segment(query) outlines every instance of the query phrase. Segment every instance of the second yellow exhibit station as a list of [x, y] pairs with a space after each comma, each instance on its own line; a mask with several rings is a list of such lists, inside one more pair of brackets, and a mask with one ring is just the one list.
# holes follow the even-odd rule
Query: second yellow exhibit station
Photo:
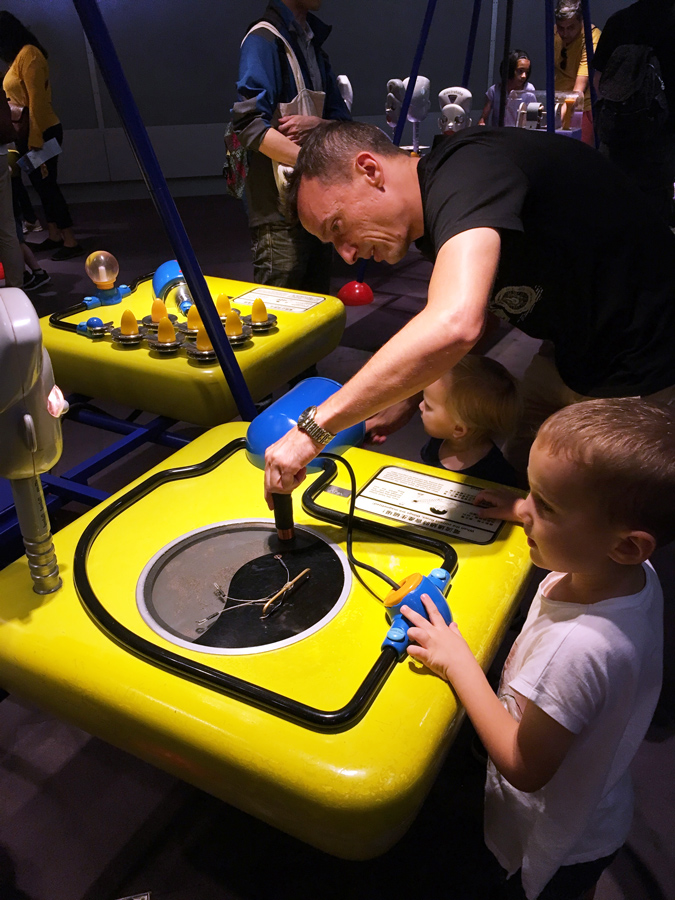
[[[137, 322], [152, 319], [153, 303], [157, 300], [150, 278], [143, 280], [117, 304], [99, 307], [91, 311], [106, 325], [95, 338], [53, 325], [48, 318], [41, 320], [44, 345], [50, 355], [57, 383], [64, 389], [202, 426], [210, 426], [230, 420], [238, 415], [237, 407], [217, 360], [205, 363], [187, 352], [193, 341], [185, 340], [179, 326], [187, 326], [187, 316], [168, 300], [166, 305], [171, 324], [181, 343], [172, 353], [162, 352], [162, 348], [143, 340], [126, 342], [113, 340], [114, 331], [123, 333], [122, 318], [125, 313]], [[258, 401], [317, 362], [337, 347], [343, 332], [346, 314], [343, 304], [337, 298], [267, 287], [229, 279], [205, 277], [213, 301], [223, 296], [241, 315], [241, 339], [230, 340], [253, 400]], [[257, 299], [262, 299], [267, 315], [275, 319], [271, 328], [262, 329], [249, 325]], [[79, 312], [58, 319], [72, 329], [87, 320], [87, 313]]]

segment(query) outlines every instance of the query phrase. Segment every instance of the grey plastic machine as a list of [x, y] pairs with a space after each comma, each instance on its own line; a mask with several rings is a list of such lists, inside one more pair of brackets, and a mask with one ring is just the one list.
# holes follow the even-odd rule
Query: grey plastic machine
[[0, 288], [0, 477], [9, 479], [35, 592], [45, 594], [59, 590], [61, 583], [40, 476], [57, 462], [62, 452], [61, 416], [68, 408], [60, 390], [55, 384], [50, 359], [42, 344], [42, 336], [38, 318], [31, 302], [21, 290], [16, 288]]

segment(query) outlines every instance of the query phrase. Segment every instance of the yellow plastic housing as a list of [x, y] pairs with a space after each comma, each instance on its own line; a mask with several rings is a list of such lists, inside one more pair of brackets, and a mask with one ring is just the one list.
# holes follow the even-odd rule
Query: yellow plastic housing
[[173, 343], [176, 339], [176, 332], [168, 316], [165, 316], [160, 319], [157, 334], [158, 342], [163, 343]]
[[198, 332], [196, 338], [196, 348], [200, 351], [210, 351], [214, 349], [204, 326], [200, 323]]
[[225, 331], [228, 336], [239, 336], [244, 332], [239, 314], [235, 310], [231, 310], [227, 314], [225, 325]]
[[[428, 792], [463, 719], [453, 693], [445, 683], [408, 659], [398, 664], [359, 723], [339, 733], [318, 733], [159, 669], [116, 644], [91, 619], [78, 599], [73, 582], [74, 550], [81, 536], [100, 506], [53, 536], [64, 587], [54, 594], [40, 597], [34, 593], [25, 557], [0, 572], [0, 668], [5, 689], [322, 850], [348, 859], [365, 859], [383, 853], [405, 833]], [[239, 451], [208, 474], [165, 484], [118, 516], [95, 538], [86, 567], [98, 599], [117, 620], [140, 636], [172, 651], [177, 649], [149, 628], [136, 607], [137, 580], [149, 560], [171, 541], [192, 530], [231, 519], [272, 519], [263, 497], [263, 474]], [[233, 656], [206, 655], [197, 648], [182, 651], [184, 655], [307, 704], [327, 710], [340, 708], [351, 698], [379, 654], [388, 625], [383, 605], [354, 577], [348, 599], [339, 614], [315, 634], [289, 646], [262, 653]], [[485, 546], [455, 542], [460, 564], [448, 599], [454, 618], [483, 668], [489, 667], [519, 601], [530, 569], [529, 552], [522, 529], [506, 523], [493, 543]], [[439, 564], [439, 557], [396, 542], [387, 543], [355, 531], [356, 557], [387, 572], [399, 584], [411, 573], [427, 573]], [[246, 430], [242, 423], [230, 423], [210, 430], [152, 470], [199, 464]], [[358, 485], [366, 483], [383, 465], [395, 464], [443, 478], [440, 470], [397, 460], [367, 450], [351, 449], [345, 456], [355, 469]], [[309, 526], [344, 546], [345, 530], [315, 520], [302, 510], [298, 491], [295, 502], [296, 524]], [[349, 499], [323, 492], [320, 504], [346, 512]], [[366, 571], [362, 576], [381, 599], [387, 594], [387, 585]], [[347, 475], [340, 469], [335, 485], [348, 489]]]
[[252, 304], [251, 313], [251, 319], [253, 323], [266, 323], [268, 319], [268, 314], [266, 306], [261, 298], [256, 298]]
[[216, 307], [218, 314], [222, 317], [227, 316], [231, 309], [231, 302], [229, 296], [223, 293], [217, 296], [216, 303]]
[[168, 314], [166, 306], [162, 300], [154, 299], [151, 308], [151, 316], [152, 322], [158, 324], [163, 318], [167, 317]]
[[187, 315], [187, 325], [189, 329], [197, 329], [201, 327], [202, 323], [200, 315], [195, 303], [189, 307]]
[[[160, 358], [141, 345], [132, 354], [115, 344], [108, 335], [94, 342], [79, 334], [52, 327], [46, 317], [41, 320], [44, 344], [50, 355], [57, 382], [61, 388], [203, 426], [212, 426], [232, 419], [238, 415], [237, 407], [218, 363], [196, 366], [189, 360], [185, 349], [180, 349], [174, 356]], [[321, 359], [337, 347], [344, 329], [345, 308], [337, 298], [327, 296], [322, 302], [303, 312], [273, 310], [278, 319], [278, 330], [257, 335], [234, 350], [254, 401], [259, 400]], [[235, 305], [247, 314], [255, 295], [250, 295], [259, 285], [219, 278], [206, 277], [212, 298], [224, 294], [235, 297], [248, 293], [247, 301], [236, 300]], [[144, 280], [122, 303], [140, 320], [149, 314], [153, 306], [151, 280]], [[113, 328], [121, 324], [122, 305], [105, 306], [105, 321], [112, 320]], [[75, 325], [85, 319], [81, 311], [63, 319]], [[186, 320], [176, 307], [167, 310], [181, 322]], [[275, 289], [280, 296], [303, 293]], [[89, 315], [101, 313], [95, 309]]]
[[139, 333], [138, 322], [133, 312], [126, 308], [122, 314], [120, 330], [122, 334], [128, 336]]

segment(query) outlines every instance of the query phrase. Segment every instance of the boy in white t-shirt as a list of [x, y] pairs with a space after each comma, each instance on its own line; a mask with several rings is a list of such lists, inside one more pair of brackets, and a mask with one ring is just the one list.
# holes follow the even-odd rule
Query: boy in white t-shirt
[[403, 612], [413, 625], [408, 653], [451, 683], [489, 754], [485, 802], [485, 841], [509, 877], [498, 896], [531, 900], [580, 900], [592, 897], [598, 878], [626, 839], [633, 814], [629, 765], [647, 730], [659, 696], [662, 677], [662, 591], [648, 559], [656, 547], [675, 538], [675, 416], [670, 408], [635, 398], [582, 401], [557, 412], [541, 426], [531, 451], [528, 472], [531, 491], [525, 501], [504, 490], [483, 491], [476, 500], [490, 506], [483, 514], [523, 523], [534, 564], [552, 570], [541, 584], [523, 628], [506, 661], [497, 697], [455, 623], [447, 627], [430, 599], [424, 598], [430, 622], [404, 606]]

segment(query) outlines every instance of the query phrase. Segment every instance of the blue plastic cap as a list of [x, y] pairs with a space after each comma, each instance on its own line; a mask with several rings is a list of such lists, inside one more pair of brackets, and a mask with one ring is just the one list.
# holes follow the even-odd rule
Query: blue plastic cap
[[162, 301], [170, 289], [177, 283], [186, 281], [177, 260], [173, 259], [166, 262], [159, 266], [153, 275], [152, 284], [154, 296]]
[[[264, 458], [266, 449], [290, 431], [296, 424], [301, 413], [310, 406], [318, 406], [342, 387], [339, 383], [327, 378], [315, 377], [300, 382], [256, 417], [249, 425], [246, 438], [246, 451], [249, 462], [261, 469], [265, 467]], [[333, 454], [341, 454], [350, 447], [362, 443], [365, 436], [365, 423], [360, 423], [338, 433], [325, 449]], [[317, 471], [320, 467], [320, 463], [308, 466], [309, 471]]]
[[87, 321], [87, 327], [92, 328], [102, 327], [104, 323], [99, 317], [90, 317]]

